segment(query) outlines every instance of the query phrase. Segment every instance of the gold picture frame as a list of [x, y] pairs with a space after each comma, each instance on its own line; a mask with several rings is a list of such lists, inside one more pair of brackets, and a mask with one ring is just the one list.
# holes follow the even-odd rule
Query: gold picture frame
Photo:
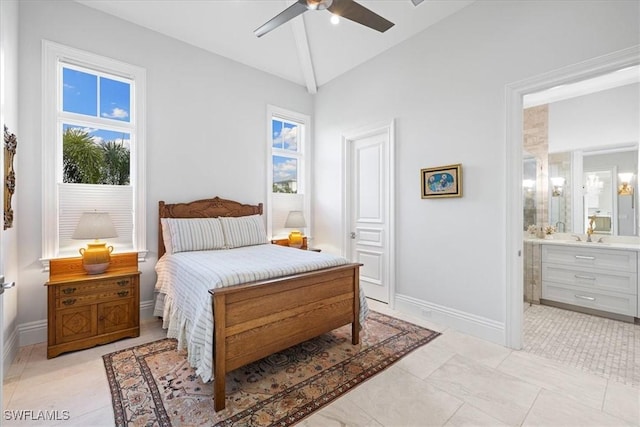
[[443, 198], [462, 197], [462, 164], [455, 164], [451, 165], [421, 169], [421, 190], [423, 199], [432, 198]]
[[14, 158], [17, 146], [17, 139], [15, 134], [9, 132], [7, 126], [4, 124], [4, 207], [4, 228], [5, 230], [13, 226], [14, 213], [12, 207], [12, 197], [15, 191], [15, 181]]

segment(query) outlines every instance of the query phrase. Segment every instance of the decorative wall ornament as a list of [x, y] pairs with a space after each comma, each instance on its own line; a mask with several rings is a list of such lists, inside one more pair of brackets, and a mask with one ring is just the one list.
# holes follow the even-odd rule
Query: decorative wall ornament
[[11, 202], [15, 189], [15, 174], [13, 162], [17, 146], [17, 139], [15, 134], [9, 133], [7, 126], [5, 124], [4, 129], [4, 187], [4, 229], [12, 228], [14, 215]]

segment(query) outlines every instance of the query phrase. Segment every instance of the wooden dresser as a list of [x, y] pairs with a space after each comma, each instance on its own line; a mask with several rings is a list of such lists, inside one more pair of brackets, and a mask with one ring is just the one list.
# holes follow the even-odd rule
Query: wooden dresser
[[138, 257], [137, 253], [111, 254], [111, 264], [104, 274], [88, 275], [82, 267], [82, 258], [51, 259], [49, 280], [46, 284], [48, 299], [48, 338], [47, 357], [51, 358], [63, 353], [87, 348], [128, 337], [138, 337], [140, 332], [139, 327], [139, 284]]

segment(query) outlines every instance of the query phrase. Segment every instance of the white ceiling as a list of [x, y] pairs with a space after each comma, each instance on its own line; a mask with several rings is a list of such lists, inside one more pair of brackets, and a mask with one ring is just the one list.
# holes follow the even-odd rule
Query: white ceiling
[[75, 0], [83, 4], [228, 58], [307, 87], [311, 94], [320, 86], [465, 7], [475, 0], [426, 0], [416, 7], [410, 0], [363, 0], [358, 2], [396, 24], [383, 34], [345, 19], [335, 26], [328, 21], [331, 15], [328, 11], [308, 11], [260, 38], [255, 37], [253, 31], [294, 2], [286, 0]]

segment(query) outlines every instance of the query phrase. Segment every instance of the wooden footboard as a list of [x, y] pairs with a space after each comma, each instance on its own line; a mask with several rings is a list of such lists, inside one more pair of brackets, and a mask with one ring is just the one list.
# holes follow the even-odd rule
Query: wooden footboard
[[360, 309], [359, 290], [359, 263], [340, 266], [292, 276], [211, 290], [214, 318], [214, 410], [219, 411], [225, 408], [225, 377], [227, 372], [347, 324], [352, 323], [352, 344], [359, 344], [359, 313]]

